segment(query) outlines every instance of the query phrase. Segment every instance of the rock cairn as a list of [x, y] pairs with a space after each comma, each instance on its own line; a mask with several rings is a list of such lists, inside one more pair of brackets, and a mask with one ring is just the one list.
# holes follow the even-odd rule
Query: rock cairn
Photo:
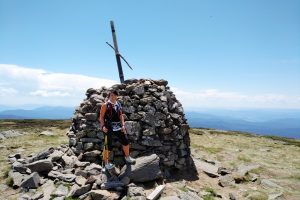
[[[113, 150], [109, 158], [118, 166], [111, 171], [103, 170], [101, 164], [104, 135], [100, 130], [99, 117], [99, 109], [110, 91], [106, 88], [96, 89], [88, 89], [86, 93], [87, 98], [76, 108], [70, 129], [67, 134], [69, 138], [69, 145], [61, 145], [57, 147], [52, 147], [41, 152], [23, 158], [20, 154], [11, 154], [8, 159], [12, 166], [8, 174], [9, 178], [9, 185], [16, 189], [21, 187], [20, 199], [52, 199], [59, 200], [68, 197], [83, 199], [129, 199], [146, 199], [144, 188], [135, 184], [159, 180], [166, 178], [172, 173], [172, 169], [182, 170], [189, 166], [192, 162], [189, 146], [190, 142], [187, 121], [184, 116], [182, 105], [178, 101], [167, 85], [167, 81], [163, 80], [128, 80], [123, 84], [112, 86], [119, 91], [119, 100], [123, 107], [123, 112], [126, 127], [131, 145], [131, 156], [136, 158], [136, 163], [132, 165], [125, 165], [121, 144], [114, 137]], [[149, 195], [156, 196], [160, 195], [162, 189], [157, 188]]]
[[[173, 93], [170, 89], [166, 80], [133, 79], [126, 80], [124, 84], [117, 84], [111, 87], [119, 91], [119, 101], [122, 105], [123, 109], [123, 115], [125, 119], [125, 125], [131, 145], [131, 157], [137, 157], [149, 155], [154, 153], [158, 155], [160, 159], [160, 166], [163, 172], [167, 175], [171, 169], [185, 169], [191, 162], [190, 151], [189, 147], [190, 143], [187, 120], [184, 115], [182, 104], [178, 101]], [[103, 87], [99, 89], [89, 88], [86, 93], [86, 98], [76, 109], [72, 120], [72, 124], [68, 133], [69, 141], [69, 145], [76, 155], [81, 155], [84, 161], [100, 163], [102, 153], [104, 138], [104, 133], [100, 131], [99, 114], [100, 108], [108, 94], [109, 89]], [[113, 143], [113, 150], [109, 158], [117, 165], [121, 166], [125, 164], [121, 144], [115, 140]]]

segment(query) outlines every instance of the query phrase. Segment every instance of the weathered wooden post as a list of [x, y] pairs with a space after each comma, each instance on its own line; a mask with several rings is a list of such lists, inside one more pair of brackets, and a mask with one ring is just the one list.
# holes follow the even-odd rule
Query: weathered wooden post
[[115, 30], [114, 23], [113, 21], [110, 21], [111, 28], [113, 40], [115, 53], [117, 63], [119, 74], [120, 82], [123, 83], [124, 83], [124, 78], [123, 71], [120, 58], [120, 54], [118, 48], [116, 34]]

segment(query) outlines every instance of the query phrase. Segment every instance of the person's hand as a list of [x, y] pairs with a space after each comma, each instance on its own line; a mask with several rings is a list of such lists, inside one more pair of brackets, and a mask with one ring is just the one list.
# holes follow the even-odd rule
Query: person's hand
[[102, 131], [105, 133], [109, 132], [108, 131], [108, 129], [104, 126], [103, 125]]
[[124, 124], [121, 129], [121, 133], [122, 131], [125, 135], [126, 134], [126, 130]]

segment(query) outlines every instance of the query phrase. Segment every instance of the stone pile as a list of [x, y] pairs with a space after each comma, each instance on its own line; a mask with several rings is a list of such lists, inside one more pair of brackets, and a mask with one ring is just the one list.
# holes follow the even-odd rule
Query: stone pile
[[118, 84], [111, 87], [119, 91], [119, 101], [122, 105], [123, 115], [125, 119], [125, 125], [131, 147], [131, 156], [136, 158], [136, 163], [132, 165], [125, 165], [121, 144], [113, 136], [113, 150], [110, 154], [110, 160], [117, 166], [111, 171], [103, 170], [102, 163], [102, 154], [104, 139], [104, 133], [100, 131], [99, 116], [100, 108], [109, 92], [108, 88], [94, 89], [87, 89], [86, 98], [75, 110], [71, 126], [67, 134], [69, 138], [69, 144], [51, 148], [24, 158], [19, 153], [8, 156], [8, 160], [13, 167], [8, 174], [11, 181], [8, 183], [14, 188], [21, 188], [24, 193], [19, 199], [63, 199], [67, 197], [77, 197], [81, 199], [118, 199], [122, 198], [141, 199], [147, 199], [142, 187], [134, 185], [169, 177], [173, 169], [184, 170], [192, 164], [189, 147], [190, 143], [187, 120], [184, 115], [182, 106], [168, 86], [166, 80], [128, 80], [123, 84]]
[[92, 199], [119, 199], [124, 196], [131, 195], [139, 196], [142, 194], [135, 194], [132, 187], [136, 187], [134, 183], [140, 183], [152, 181], [162, 178], [162, 173], [159, 166], [159, 157], [155, 154], [137, 158], [135, 165], [126, 165], [121, 169], [114, 169], [114, 172], [103, 170], [102, 166], [94, 163], [81, 161], [67, 145], [62, 145], [55, 148], [50, 148], [41, 152], [23, 158], [21, 154], [14, 154], [9, 156], [9, 161], [13, 168], [8, 172], [9, 180], [9, 185], [15, 189], [21, 189], [20, 200], [30, 200], [45, 199], [62, 200], [67, 197], [91, 200]]
[[[144, 155], [157, 154], [160, 159], [160, 166], [166, 176], [167, 176], [171, 169], [183, 169], [191, 164], [190, 150], [189, 148], [190, 142], [188, 130], [189, 127], [186, 120], [182, 106], [168, 86], [168, 82], [164, 80], [134, 79], [126, 80], [124, 84], [118, 84], [111, 87], [119, 91], [119, 101], [122, 105], [123, 109], [123, 115], [125, 119], [125, 125], [131, 145], [131, 156], [136, 158]], [[76, 109], [72, 120], [72, 124], [68, 133], [69, 141], [69, 145], [75, 154], [82, 156], [83, 160], [97, 163], [101, 163], [101, 159], [104, 137], [104, 133], [100, 130], [99, 115], [100, 108], [109, 92], [109, 89], [103, 87], [99, 89], [89, 88], [86, 93], [86, 98]], [[113, 145], [113, 150], [110, 156], [110, 160], [118, 166], [123, 166], [125, 163], [120, 143], [114, 140]]]

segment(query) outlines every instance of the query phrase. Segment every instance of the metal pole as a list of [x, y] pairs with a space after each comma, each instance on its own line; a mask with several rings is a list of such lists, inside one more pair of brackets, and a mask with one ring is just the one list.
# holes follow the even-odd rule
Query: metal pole
[[118, 48], [116, 35], [115, 31], [114, 22], [112, 21], [110, 21], [111, 28], [113, 40], [115, 52], [116, 59], [119, 73], [120, 82], [123, 83], [124, 83], [124, 77], [121, 63], [120, 56]]

